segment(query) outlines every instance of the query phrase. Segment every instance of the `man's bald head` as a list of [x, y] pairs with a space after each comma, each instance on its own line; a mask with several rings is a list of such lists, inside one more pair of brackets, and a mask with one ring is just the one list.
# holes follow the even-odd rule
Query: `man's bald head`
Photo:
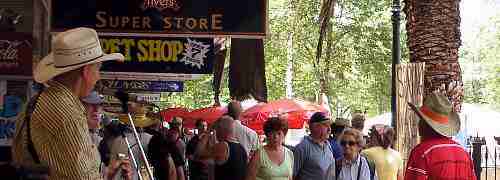
[[240, 102], [238, 101], [231, 101], [228, 105], [228, 115], [232, 117], [232, 118], [236, 120], [237, 119], [239, 119], [239, 117], [243, 110]]
[[229, 116], [223, 116], [217, 120], [214, 128], [215, 128], [217, 135], [220, 140], [225, 140], [229, 139], [233, 136], [234, 130], [234, 119]]

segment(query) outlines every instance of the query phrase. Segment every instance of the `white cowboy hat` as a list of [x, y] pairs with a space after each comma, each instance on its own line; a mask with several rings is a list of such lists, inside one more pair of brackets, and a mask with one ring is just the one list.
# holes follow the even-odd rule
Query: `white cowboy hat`
[[55, 37], [52, 46], [53, 51], [40, 61], [34, 71], [34, 80], [40, 83], [44, 83], [59, 75], [69, 71], [71, 71], [87, 65], [110, 60], [115, 60], [124, 61], [124, 56], [119, 53], [105, 54], [102, 50], [97, 33], [95, 30], [88, 28], [76, 28], [57, 34]]
[[412, 109], [416, 112], [418, 116], [422, 119], [433, 129], [438, 133], [442, 135], [447, 137], [451, 137], [455, 135], [459, 132], [460, 128], [460, 119], [458, 114], [452, 110], [452, 106], [450, 102], [446, 96], [440, 93], [434, 92], [427, 97], [424, 101], [423, 105], [418, 109], [414, 104], [408, 103]]

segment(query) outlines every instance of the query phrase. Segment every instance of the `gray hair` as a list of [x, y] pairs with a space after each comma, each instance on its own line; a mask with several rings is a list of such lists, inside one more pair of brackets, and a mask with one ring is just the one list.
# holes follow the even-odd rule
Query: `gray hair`
[[232, 101], [228, 104], [227, 109], [227, 115], [228, 115], [234, 119], [238, 119], [243, 110], [240, 102], [238, 101]]
[[340, 141], [345, 136], [350, 135], [354, 137], [359, 147], [364, 147], [365, 145], [365, 141], [363, 135], [359, 130], [352, 128], [346, 128], [342, 133], [338, 139]]
[[214, 125], [214, 129], [216, 130], [218, 134], [221, 133], [221, 134], [224, 133], [233, 134], [234, 132], [234, 120], [231, 116], [227, 116], [227, 115], [219, 118]]

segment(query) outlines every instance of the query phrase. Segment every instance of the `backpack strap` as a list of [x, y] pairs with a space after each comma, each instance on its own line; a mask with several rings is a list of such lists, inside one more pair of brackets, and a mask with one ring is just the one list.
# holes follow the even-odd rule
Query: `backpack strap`
[[367, 160], [369, 166], [370, 174], [370, 180], [374, 180], [376, 171], [375, 167], [375, 163], [371, 161]]
[[362, 158], [366, 158], [365, 159], [368, 164], [368, 165], [370, 172], [370, 180], [374, 180], [375, 175], [376, 171], [375, 173], [376, 169], [375, 168], [375, 163], [368, 158], [364, 155], [361, 155]]
[[363, 157], [360, 157], [359, 162], [360, 160], [358, 167], [358, 171], [356, 172], [358, 172], [357, 176], [357, 180], [360, 180], [360, 176], [363, 164]]
[[336, 180], [340, 179], [339, 178], [340, 172], [342, 168], [342, 161], [340, 160], [336, 160], [335, 165], [335, 176]]
[[[361, 154], [360, 162], [358, 166], [358, 171], [357, 180], [360, 180], [360, 176], [363, 164], [363, 157], [367, 162], [369, 167], [370, 173], [370, 180], [374, 180], [375, 176], [375, 164], [371, 161], [367, 160], [369, 159], [362, 155]], [[336, 180], [337, 179], [339, 178], [340, 172], [342, 168], [341, 160], [336, 160], [335, 173]]]
[[39, 97], [41, 93], [37, 93], [33, 98], [31, 98], [27, 105], [26, 112], [25, 110], [25, 115], [23, 124], [26, 123], [27, 123], [27, 136], [28, 140], [27, 145], [28, 151], [31, 155], [36, 164], [40, 164], [40, 160], [38, 155], [35, 150], [31, 135], [31, 128], [30, 126], [31, 116], [34, 111]]

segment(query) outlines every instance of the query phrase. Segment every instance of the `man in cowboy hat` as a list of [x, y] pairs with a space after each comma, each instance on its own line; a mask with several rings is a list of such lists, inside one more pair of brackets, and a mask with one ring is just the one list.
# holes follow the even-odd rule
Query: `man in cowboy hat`
[[[15, 163], [19, 165], [36, 164], [42, 164], [47, 166], [49, 170], [49, 179], [103, 179], [100, 170], [100, 160], [97, 148], [92, 142], [88, 130], [87, 118], [85, 108], [80, 99], [89, 95], [96, 83], [100, 78], [99, 70], [102, 62], [112, 60], [123, 60], [124, 56], [118, 53], [106, 54], [102, 51], [98, 36], [95, 30], [88, 28], [77, 28], [56, 34], [52, 46], [53, 51], [39, 62], [34, 72], [34, 80], [47, 86], [33, 101], [35, 105], [32, 113], [25, 116], [30, 118], [19, 117], [17, 122], [23, 126], [17, 126], [13, 147], [13, 158]], [[126, 167], [123, 172], [129, 176], [130, 164], [126, 161], [113, 161], [106, 174], [108, 178], [114, 177], [121, 167]], [[33, 158], [27, 158], [30, 153]]]
[[359, 130], [361, 132], [363, 132], [364, 126], [364, 124], [366, 120], [366, 115], [364, 113], [358, 112], [356, 112], [352, 114], [352, 118], [351, 120], [352, 124], [352, 128]]
[[[115, 157], [121, 154], [129, 154], [129, 147], [136, 159], [138, 169], [146, 169], [146, 161], [142, 157], [142, 153], [137, 145], [141, 145], [145, 153], [149, 152], [148, 146], [153, 136], [145, 131], [145, 128], [150, 128], [160, 123], [160, 117], [153, 113], [148, 111], [148, 109], [146, 105], [142, 103], [129, 103], [129, 109], [132, 113], [133, 122], [135, 127], [138, 134], [138, 142], [130, 126], [122, 132], [121, 136], [114, 139], [110, 142], [110, 157]], [[120, 114], [119, 119], [120, 123], [131, 125], [127, 114]], [[132, 179], [135, 180], [140, 179], [139, 176], [144, 178], [147, 174], [139, 174], [136, 170], [132, 174]], [[122, 178], [118, 178], [118, 180], [124, 179]]]
[[410, 107], [414, 110], [420, 119], [418, 125], [419, 133], [421, 137], [421, 143], [414, 148], [411, 152], [406, 169], [405, 176], [405, 180], [444, 179], [462, 179], [475, 180], [476, 177], [474, 173], [473, 164], [470, 157], [463, 147], [450, 138], [457, 134], [460, 128], [460, 120], [458, 114], [452, 111], [452, 105], [445, 95], [437, 93], [433, 93], [426, 98], [423, 105], [418, 108], [409, 102]]
[[331, 134], [329, 140], [328, 140], [335, 159], [338, 160], [343, 159], [343, 150], [337, 139], [341, 134], [344, 130], [346, 128], [352, 127], [351, 126], [351, 121], [345, 118], [339, 118], [341, 117], [337, 118], [336, 117], [335, 123], [332, 123], [331, 128]]

